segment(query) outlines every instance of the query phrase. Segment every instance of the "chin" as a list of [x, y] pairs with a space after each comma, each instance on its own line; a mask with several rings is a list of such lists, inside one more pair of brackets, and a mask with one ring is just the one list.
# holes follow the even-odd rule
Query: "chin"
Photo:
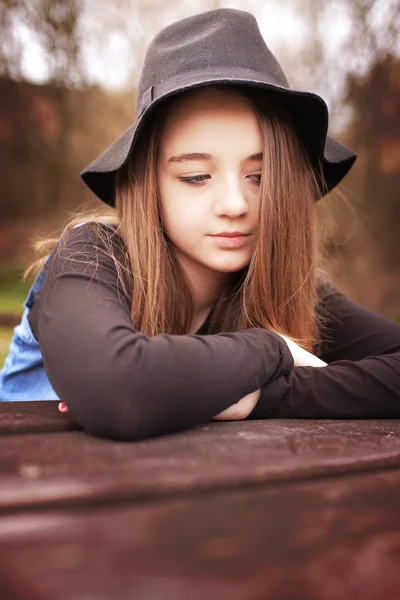
[[222, 261], [218, 263], [208, 264], [209, 268], [217, 272], [226, 273], [233, 273], [243, 269], [249, 264], [250, 260], [237, 260], [236, 261], [232, 260], [224, 262]]

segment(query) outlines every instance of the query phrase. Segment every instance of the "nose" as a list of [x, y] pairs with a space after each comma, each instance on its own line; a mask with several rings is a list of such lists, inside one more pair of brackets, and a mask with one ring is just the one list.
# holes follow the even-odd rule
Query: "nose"
[[220, 183], [222, 184], [217, 191], [217, 198], [214, 209], [217, 216], [221, 216], [225, 215], [231, 217], [237, 217], [245, 214], [249, 211], [249, 206], [242, 188], [239, 181], [233, 177]]

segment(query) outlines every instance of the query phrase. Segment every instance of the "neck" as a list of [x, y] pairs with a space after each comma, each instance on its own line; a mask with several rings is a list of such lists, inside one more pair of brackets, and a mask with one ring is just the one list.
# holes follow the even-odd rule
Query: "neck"
[[193, 320], [201, 320], [204, 316], [204, 320], [208, 315], [224, 290], [232, 275], [231, 273], [223, 273], [211, 270], [197, 263], [191, 263], [184, 257], [179, 257], [179, 262], [188, 283], [192, 295], [193, 303]]
[[189, 283], [193, 299], [193, 309], [194, 315], [203, 315], [207, 316], [218, 300], [226, 284], [225, 280], [210, 281], [208, 280], [202, 280], [190, 281], [189, 279]]

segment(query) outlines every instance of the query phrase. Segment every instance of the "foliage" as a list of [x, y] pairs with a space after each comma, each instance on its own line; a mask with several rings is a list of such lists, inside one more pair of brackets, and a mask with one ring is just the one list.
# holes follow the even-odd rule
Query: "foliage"
[[13, 333], [14, 327], [0, 327], [0, 369], [3, 367], [4, 361], [8, 353], [9, 346]]
[[0, 313], [15, 314], [22, 314], [23, 310], [23, 303], [29, 290], [31, 284], [28, 282], [23, 282], [21, 276], [23, 269], [22, 267], [4, 267], [0, 269]]

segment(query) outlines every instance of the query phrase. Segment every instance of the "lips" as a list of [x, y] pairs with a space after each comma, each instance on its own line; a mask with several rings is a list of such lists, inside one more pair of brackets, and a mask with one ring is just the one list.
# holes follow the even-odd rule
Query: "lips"
[[239, 248], [247, 244], [247, 238], [250, 236], [247, 234], [228, 234], [224, 234], [214, 235], [212, 236], [216, 243], [220, 248], [231, 249]]
[[250, 234], [239, 232], [234, 232], [230, 233], [226, 232], [221, 232], [223, 233], [214, 234], [213, 237], [235, 237], [246, 236]]

